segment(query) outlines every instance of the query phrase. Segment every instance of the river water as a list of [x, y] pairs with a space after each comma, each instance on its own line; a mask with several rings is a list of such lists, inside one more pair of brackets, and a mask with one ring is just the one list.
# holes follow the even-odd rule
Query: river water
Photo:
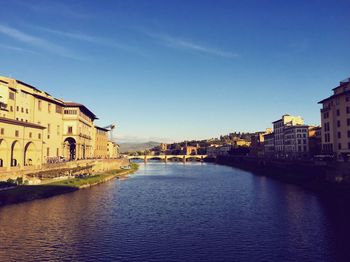
[[88, 189], [50, 198], [0, 208], [0, 261], [350, 261], [350, 216], [348, 200], [341, 197], [331, 197], [306, 191], [296, 186], [281, 183], [271, 179], [254, 175], [248, 172], [220, 165], [199, 163], [168, 163], [154, 162], [140, 165], [140, 170], [128, 179], [121, 181], [116, 180]]

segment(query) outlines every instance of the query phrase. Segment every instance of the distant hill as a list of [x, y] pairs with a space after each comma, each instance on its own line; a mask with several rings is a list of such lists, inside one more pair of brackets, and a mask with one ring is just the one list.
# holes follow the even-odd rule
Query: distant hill
[[160, 143], [159, 142], [149, 141], [151, 142], [139, 143], [119, 143], [120, 147], [120, 152], [124, 153], [125, 152], [129, 152], [140, 151], [153, 148], [154, 147], [160, 145]]

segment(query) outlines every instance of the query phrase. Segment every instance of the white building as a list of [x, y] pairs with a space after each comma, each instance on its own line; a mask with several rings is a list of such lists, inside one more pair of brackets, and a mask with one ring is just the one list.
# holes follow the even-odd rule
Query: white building
[[282, 116], [282, 118], [273, 122], [274, 143], [275, 156], [278, 157], [285, 157], [284, 136], [284, 132], [287, 127], [299, 125], [304, 125], [304, 119], [299, 116], [293, 116], [286, 114]]
[[309, 127], [306, 125], [297, 125], [293, 126], [289, 126], [285, 127], [284, 132], [284, 153], [286, 158], [300, 158], [307, 157], [309, 154], [308, 130]]

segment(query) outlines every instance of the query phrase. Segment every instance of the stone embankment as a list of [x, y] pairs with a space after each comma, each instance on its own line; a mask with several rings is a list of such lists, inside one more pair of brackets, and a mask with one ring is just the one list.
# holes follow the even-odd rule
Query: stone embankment
[[341, 163], [337, 162], [296, 161], [280, 160], [258, 158], [241, 156], [221, 156], [216, 159], [212, 160], [219, 164], [227, 165], [249, 171], [257, 175], [261, 175], [269, 177], [285, 182], [295, 184], [313, 190], [328, 192], [332, 192], [336, 191], [341, 192], [350, 192], [350, 162], [345, 162]]
[[[25, 202], [37, 199], [46, 198], [79, 190], [80, 189], [91, 187], [108, 181], [116, 178], [121, 179], [136, 171], [139, 166], [126, 160], [113, 161], [109, 161], [102, 163], [104, 161], [97, 161], [96, 165], [91, 167], [91, 163], [84, 163], [83, 168], [85, 164], [95, 173], [89, 174], [86, 173], [67, 177], [60, 177], [60, 179], [49, 180], [45, 180], [45, 182], [38, 185], [21, 185], [7, 189], [7, 190], [0, 191], [0, 206], [17, 203]], [[129, 169], [124, 169], [123, 166], [129, 166]], [[72, 168], [76, 168], [73, 165]]]
[[15, 180], [18, 178], [20, 178], [28, 184], [32, 185], [45, 183], [49, 183], [56, 180], [66, 179], [72, 177], [79, 175], [94, 174], [112, 170], [120, 169], [121, 166], [125, 166], [129, 165], [129, 160], [125, 158], [121, 158], [119, 159], [92, 159], [72, 161], [49, 164], [42, 165], [42, 167], [36, 169], [29, 167], [25, 169], [19, 170], [14, 170], [6, 172], [0, 172], [0, 181], [6, 181], [9, 179]]

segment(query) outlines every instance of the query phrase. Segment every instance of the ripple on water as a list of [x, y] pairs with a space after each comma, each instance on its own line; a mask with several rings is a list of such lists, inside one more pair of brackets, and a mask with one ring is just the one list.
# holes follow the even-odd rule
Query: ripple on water
[[349, 247], [346, 240], [350, 232], [349, 223], [348, 202], [343, 199], [324, 198], [290, 185], [283, 184], [263, 177], [259, 177], [240, 170], [211, 164], [151, 163], [141, 166], [137, 174], [124, 181], [115, 180], [93, 188], [51, 198], [0, 208], [0, 261], [194, 261], [342, 261], [349, 253]]

